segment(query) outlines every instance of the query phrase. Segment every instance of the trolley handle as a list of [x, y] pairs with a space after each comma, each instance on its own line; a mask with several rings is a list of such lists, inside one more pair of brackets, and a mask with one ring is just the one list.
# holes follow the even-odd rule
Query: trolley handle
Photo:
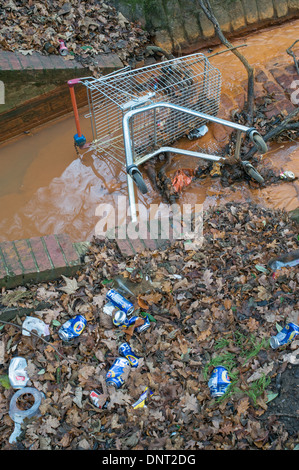
[[82, 147], [86, 143], [86, 139], [83, 134], [82, 134], [80, 125], [78, 109], [75, 94], [74, 86], [80, 82], [80, 78], [76, 78], [68, 81], [68, 84], [70, 92], [72, 105], [74, 113], [75, 120], [77, 132], [78, 133], [74, 135], [74, 141], [75, 143], [78, 147]]

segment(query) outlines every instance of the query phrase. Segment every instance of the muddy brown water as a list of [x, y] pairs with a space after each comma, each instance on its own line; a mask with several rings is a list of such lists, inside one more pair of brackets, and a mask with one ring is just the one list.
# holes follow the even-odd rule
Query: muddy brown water
[[[68, 115], [1, 145], [0, 149], [1, 161], [0, 186], [0, 241], [12, 240], [63, 232], [69, 234], [73, 241], [87, 240], [92, 238], [98, 218], [95, 214], [98, 206], [102, 204], [116, 205], [120, 196], [127, 196], [126, 176], [121, 165], [110, 159], [101, 160], [90, 152], [79, 158], [73, 144], [73, 136], [76, 132], [73, 115]], [[251, 190], [246, 182], [235, 183], [232, 187], [222, 187], [219, 180], [208, 177], [196, 181], [183, 191], [179, 204], [203, 204], [204, 208], [230, 201], [251, 201], [272, 208], [285, 208], [288, 212], [298, 207], [299, 186], [297, 181]], [[286, 50], [297, 38], [299, 20], [252, 34], [246, 37], [233, 41], [234, 45], [246, 44], [242, 51], [252, 65], [256, 67], [267, 64], [271, 58], [282, 57], [285, 61], [292, 65], [292, 58], [286, 54]], [[232, 97], [240, 92], [240, 83], [247, 78], [246, 70], [238, 59], [230, 52], [211, 58], [211, 63], [218, 67], [222, 74], [222, 91]], [[299, 143], [287, 141], [279, 144], [270, 144], [268, 152], [260, 157], [263, 164], [278, 170], [292, 170], [299, 177]], [[199, 145], [216, 152], [220, 150], [210, 131], [203, 138], [192, 142], [183, 138], [176, 146], [196, 150]], [[173, 174], [177, 168], [194, 168], [199, 164], [196, 159], [183, 156], [175, 156], [171, 170]], [[151, 191], [144, 196], [138, 193], [138, 201], [149, 209], [151, 204], [161, 204], [161, 197]], [[83, 118], [87, 110], [85, 109], [80, 112], [84, 135], [90, 140], [89, 122]], [[222, 45], [214, 48], [213, 53], [223, 49]], [[148, 186], [150, 181], [145, 177]]]

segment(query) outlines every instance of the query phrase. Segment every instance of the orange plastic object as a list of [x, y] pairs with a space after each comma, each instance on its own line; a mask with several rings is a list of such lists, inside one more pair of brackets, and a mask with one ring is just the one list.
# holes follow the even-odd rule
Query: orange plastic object
[[172, 181], [172, 184], [176, 192], [180, 192], [187, 186], [192, 183], [192, 177], [188, 176], [185, 171], [194, 173], [194, 170], [185, 169], [178, 169], [176, 172]]

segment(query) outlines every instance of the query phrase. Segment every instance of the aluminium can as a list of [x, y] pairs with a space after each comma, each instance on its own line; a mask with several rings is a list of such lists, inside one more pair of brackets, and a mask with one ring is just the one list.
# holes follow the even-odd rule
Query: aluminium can
[[132, 406], [134, 409], [139, 408], [146, 408], [146, 400], [153, 395], [153, 393], [147, 386], [144, 391], [139, 398]]
[[124, 312], [128, 315], [132, 314], [134, 310], [134, 305], [124, 297], [118, 292], [116, 290], [112, 289], [107, 292], [106, 296], [108, 300], [114, 304], [118, 309]]
[[137, 328], [136, 326], [136, 330], [139, 334], [140, 333], [146, 330], [150, 327], [150, 321], [147, 316], [143, 324], [138, 326]]
[[217, 398], [215, 397], [219, 397], [223, 396], [226, 392], [231, 382], [226, 368], [222, 366], [219, 366], [215, 367], [211, 375], [208, 385], [210, 389], [211, 396]]
[[8, 373], [10, 385], [15, 389], [20, 389], [26, 386], [29, 380], [29, 377], [26, 370], [27, 366], [27, 362], [25, 358], [21, 357], [18, 356], [11, 359]]
[[66, 321], [61, 327], [58, 331], [58, 334], [62, 340], [67, 341], [69, 341], [77, 337], [81, 334], [85, 327], [87, 323], [86, 318], [81, 315], [77, 315], [77, 316], [73, 318]]
[[126, 368], [130, 366], [130, 363], [126, 358], [122, 357], [118, 357], [114, 362], [108, 371], [106, 375], [106, 383], [109, 387], [110, 384], [116, 388], [120, 388], [124, 383], [124, 379], [122, 378], [122, 374], [124, 373]]
[[[106, 400], [105, 399], [105, 395], [98, 394], [95, 390], [92, 390], [90, 393], [90, 399], [93, 404], [97, 407], [101, 409], [103, 409], [107, 408], [108, 402], [108, 400]], [[104, 399], [102, 401], [100, 397], [104, 397]], [[104, 404], [102, 404], [100, 403], [104, 401], [105, 400], [105, 401]]]
[[295, 336], [299, 334], [299, 326], [293, 323], [288, 323], [277, 335], [270, 338], [270, 346], [274, 349], [276, 349], [282, 346], [289, 344], [295, 337]]
[[120, 310], [114, 314], [113, 319], [112, 321], [115, 326], [121, 326], [125, 328], [129, 327], [130, 326], [135, 323], [135, 321], [139, 318], [136, 316], [129, 318], [128, 319], [126, 313]]
[[133, 351], [128, 343], [122, 343], [119, 347], [119, 353], [127, 359], [132, 367], [137, 367], [139, 363], [139, 358]]

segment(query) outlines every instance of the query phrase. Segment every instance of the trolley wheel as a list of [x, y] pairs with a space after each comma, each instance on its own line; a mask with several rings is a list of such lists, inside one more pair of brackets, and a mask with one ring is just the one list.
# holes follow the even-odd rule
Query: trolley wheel
[[242, 161], [243, 164], [245, 172], [253, 179], [260, 183], [264, 183], [264, 179], [256, 169], [247, 161]]
[[252, 139], [255, 145], [261, 152], [262, 153], [266, 153], [268, 150], [267, 144], [266, 143], [262, 137], [257, 133], [253, 135]]
[[139, 190], [140, 190], [142, 194], [146, 194], [148, 191], [148, 189], [140, 173], [138, 172], [133, 172], [132, 177]]

